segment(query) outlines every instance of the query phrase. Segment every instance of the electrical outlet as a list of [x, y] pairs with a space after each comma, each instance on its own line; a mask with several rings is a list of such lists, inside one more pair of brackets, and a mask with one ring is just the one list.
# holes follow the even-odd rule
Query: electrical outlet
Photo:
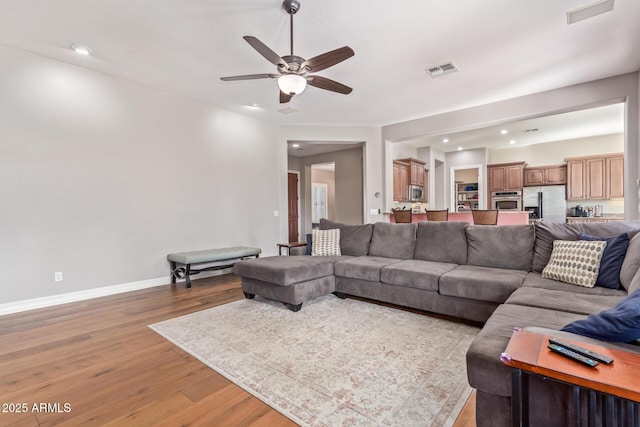
[[275, 210], [273, 211], [274, 217], [279, 217], [279, 212], [278, 210]]
[[63, 277], [62, 272], [55, 272], [54, 275], [54, 280], [57, 282], [59, 282], [63, 280]]

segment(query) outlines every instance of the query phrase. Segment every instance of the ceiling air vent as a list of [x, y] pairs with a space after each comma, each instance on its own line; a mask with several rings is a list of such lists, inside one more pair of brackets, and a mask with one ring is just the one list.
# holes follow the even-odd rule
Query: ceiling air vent
[[296, 109], [291, 107], [287, 107], [279, 110], [277, 111], [283, 114], [289, 114], [299, 111]]
[[429, 75], [433, 78], [446, 74], [459, 71], [452, 61], [444, 64], [426, 69]]

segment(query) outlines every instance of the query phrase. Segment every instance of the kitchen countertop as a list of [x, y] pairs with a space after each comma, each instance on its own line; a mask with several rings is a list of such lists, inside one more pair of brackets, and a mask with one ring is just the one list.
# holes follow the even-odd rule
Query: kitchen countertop
[[[499, 211], [498, 216], [498, 225], [525, 224], [529, 224], [529, 213], [525, 211]], [[448, 221], [453, 222], [467, 222], [473, 225], [473, 219], [471, 211], [457, 212], [449, 212]], [[421, 222], [426, 221], [426, 213], [422, 212], [423, 213], [413, 213], [412, 218], [412, 222]], [[389, 213], [391, 222], [394, 222], [392, 213]]]

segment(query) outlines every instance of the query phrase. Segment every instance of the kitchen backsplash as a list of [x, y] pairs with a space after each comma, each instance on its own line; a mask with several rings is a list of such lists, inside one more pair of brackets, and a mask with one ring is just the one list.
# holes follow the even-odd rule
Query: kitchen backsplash
[[574, 201], [567, 201], [567, 213], [569, 214], [572, 208], [579, 205], [583, 206], [584, 209], [587, 209], [596, 205], [602, 205], [602, 210], [603, 214], [624, 214], [624, 200], [585, 200], [584, 202]]

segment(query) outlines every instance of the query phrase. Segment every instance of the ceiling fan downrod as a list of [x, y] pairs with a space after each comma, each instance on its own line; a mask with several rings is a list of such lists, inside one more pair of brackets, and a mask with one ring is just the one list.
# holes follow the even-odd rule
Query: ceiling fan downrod
[[300, 8], [300, 2], [297, 0], [284, 0], [282, 4], [283, 9], [290, 15], [290, 55], [294, 57], [293, 36], [293, 16]]

